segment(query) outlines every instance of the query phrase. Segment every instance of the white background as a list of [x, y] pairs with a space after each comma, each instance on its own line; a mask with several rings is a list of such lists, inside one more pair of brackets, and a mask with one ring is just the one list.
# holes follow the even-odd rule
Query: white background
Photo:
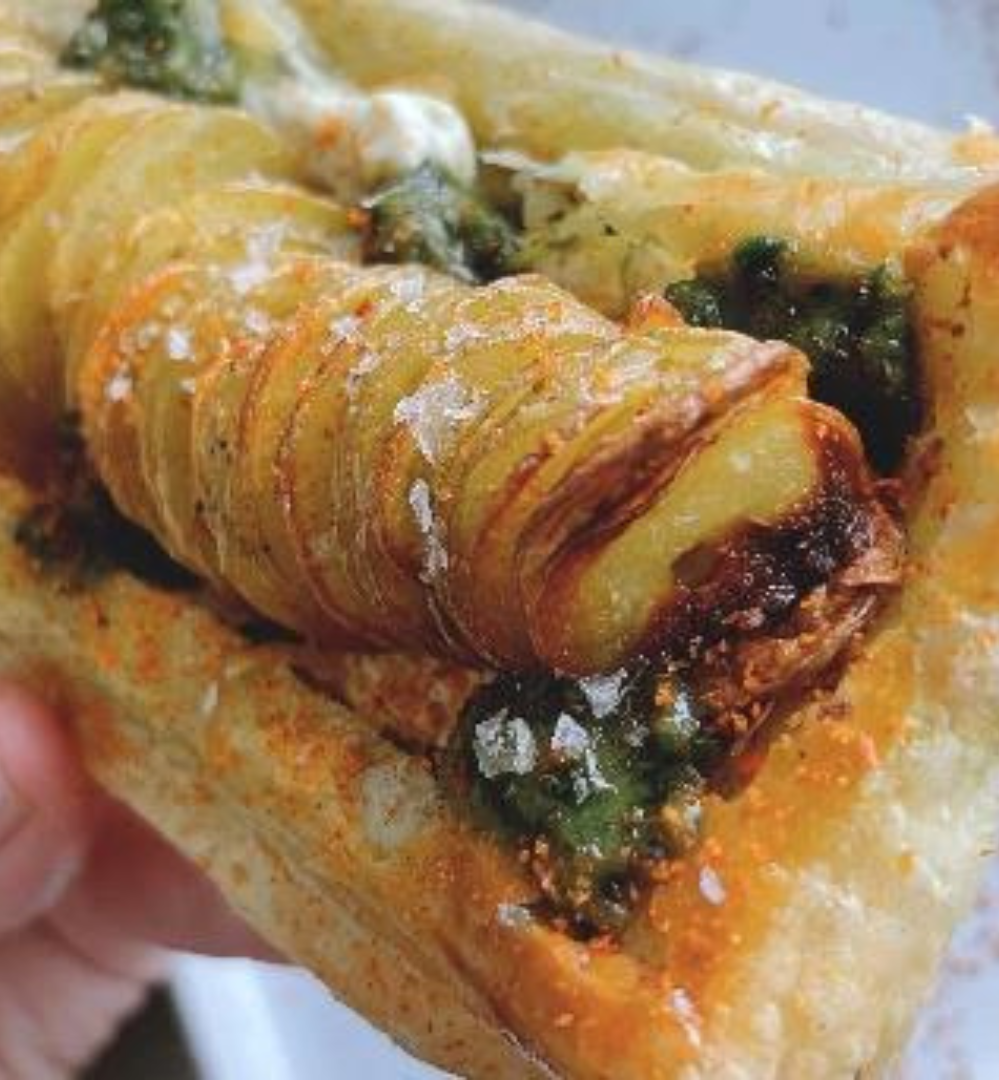
[[[861, 101], [941, 124], [957, 125], [970, 113], [999, 122], [999, 5], [985, 0], [628, 0], [509, 0], [510, 6], [594, 33], [604, 40], [652, 48], [700, 61], [765, 73], [834, 96]], [[365, 1024], [337, 1005], [308, 976], [233, 962], [185, 961], [177, 977], [181, 1008], [200, 1057], [206, 1080], [419, 1080], [443, 1075], [411, 1061]], [[999, 1070], [999, 950], [999, 872], [993, 892], [985, 891], [974, 920], [961, 932], [935, 1000], [925, 1016], [901, 1072], [906, 1080], [996, 1080]]]

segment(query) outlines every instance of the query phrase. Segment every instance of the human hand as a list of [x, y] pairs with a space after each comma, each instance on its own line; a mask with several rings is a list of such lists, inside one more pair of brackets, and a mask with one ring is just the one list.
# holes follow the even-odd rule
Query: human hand
[[0, 682], [0, 1080], [53, 1080], [69, 1076], [107, 1041], [123, 1018], [141, 1003], [149, 986], [162, 974], [167, 947], [220, 955], [271, 956], [200, 873], [132, 814], [98, 790], [82, 771], [70, 734], [49, 709], [20, 689]]

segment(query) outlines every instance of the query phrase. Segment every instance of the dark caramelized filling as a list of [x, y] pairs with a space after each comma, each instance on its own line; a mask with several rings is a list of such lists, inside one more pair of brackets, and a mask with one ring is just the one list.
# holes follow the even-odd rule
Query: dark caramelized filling
[[684, 556], [678, 568], [679, 588], [646, 632], [644, 653], [678, 662], [696, 661], [708, 648], [730, 637], [765, 630], [783, 619], [815, 589], [829, 581], [840, 568], [855, 561], [874, 545], [888, 550], [891, 564], [900, 563], [902, 540], [899, 531], [881, 505], [869, 482], [859, 474], [856, 452], [843, 441], [841, 430], [831, 427], [816, 434], [816, 451], [823, 479], [814, 499], [774, 525], [746, 524], [712, 548], [698, 548]]
[[58, 458], [50, 491], [34, 505], [17, 526], [15, 540], [43, 570], [57, 576], [67, 588], [80, 588], [115, 570], [124, 570], [148, 582], [170, 590], [194, 588], [196, 582], [193, 576], [169, 557], [149, 534], [122, 516], [116, 509], [105, 490], [86, 467], [77, 417], [69, 415], [61, 423], [57, 444]]

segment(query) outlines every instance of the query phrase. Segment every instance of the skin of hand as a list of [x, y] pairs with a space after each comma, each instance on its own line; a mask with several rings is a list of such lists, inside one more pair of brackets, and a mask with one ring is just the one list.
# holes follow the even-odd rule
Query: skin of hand
[[85, 775], [68, 729], [50, 709], [20, 688], [0, 682], [0, 1080], [61, 1080], [71, 1076], [109, 1040], [123, 1019], [142, 1003], [151, 985], [162, 976], [170, 949], [274, 959], [274, 955], [243, 925], [204, 876], [136, 817], [97, 788]]

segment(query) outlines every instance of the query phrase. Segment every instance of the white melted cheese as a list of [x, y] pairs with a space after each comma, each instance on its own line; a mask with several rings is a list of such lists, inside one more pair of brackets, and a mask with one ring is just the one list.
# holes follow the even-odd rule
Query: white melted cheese
[[417, 91], [395, 88], [366, 92], [338, 77], [317, 53], [299, 21], [280, 0], [223, 0], [222, 13], [225, 36], [264, 59], [258, 71], [247, 74], [242, 102], [249, 111], [279, 131], [301, 157], [310, 179], [342, 198], [354, 198], [380, 184], [411, 171], [425, 163], [433, 163], [463, 182], [472, 182], [476, 171], [476, 149], [470, 129], [459, 111], [447, 101]]
[[318, 73], [303, 77], [299, 73], [272, 81], [251, 82], [244, 91], [243, 103], [248, 110], [278, 130], [301, 157], [310, 179], [341, 197], [352, 197], [431, 162], [467, 184], [474, 179], [476, 164], [474, 141], [464, 120], [454, 107], [442, 100], [408, 90], [386, 90], [367, 94]]

